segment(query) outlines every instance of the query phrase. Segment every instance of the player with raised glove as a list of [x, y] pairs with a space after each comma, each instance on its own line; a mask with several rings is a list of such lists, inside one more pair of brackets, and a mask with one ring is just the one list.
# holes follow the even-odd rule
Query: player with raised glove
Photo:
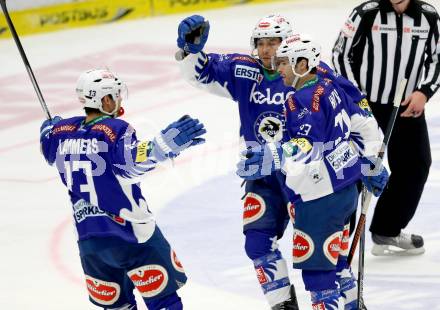
[[360, 160], [362, 164], [362, 181], [368, 190], [368, 191], [372, 192], [374, 196], [379, 197], [383, 191], [388, 182], [389, 174], [386, 168], [382, 165], [377, 173], [374, 170], [374, 165], [375, 159], [366, 157], [361, 157]]
[[63, 119], [59, 116], [55, 116], [54, 118], [45, 120], [42, 124], [40, 128], [40, 139], [44, 138], [46, 135], [50, 133], [50, 132], [54, 126], [56, 124]]
[[193, 15], [186, 18], [179, 24], [178, 29], [178, 36], [177, 43], [178, 47], [182, 49], [186, 53], [196, 54], [202, 50], [208, 38], [210, 27], [209, 23], [203, 16], [197, 15]]
[[[45, 121], [40, 128], [41, 151], [47, 162], [57, 168], [61, 181], [67, 188], [73, 211], [73, 219], [76, 228], [80, 257], [90, 300], [94, 305], [106, 309], [138, 309], [133, 290], [137, 289], [142, 297], [143, 307], [152, 310], [183, 310], [183, 304], [177, 292], [186, 282], [186, 275], [174, 251], [160, 230], [142, 192], [140, 184], [143, 177], [158, 166], [158, 162], [175, 157], [186, 148], [205, 142], [201, 137], [206, 131], [202, 123], [186, 115], [171, 124], [163, 130], [151, 141], [138, 139], [134, 128], [127, 122], [119, 118], [124, 95], [126, 88], [125, 84], [116, 74], [104, 69], [93, 69], [85, 72], [79, 77], [76, 88], [77, 97], [83, 107], [84, 115], [62, 119], [58, 117]], [[149, 294], [145, 293], [152, 274], [158, 275], [156, 281], [161, 287], [151, 289]]]

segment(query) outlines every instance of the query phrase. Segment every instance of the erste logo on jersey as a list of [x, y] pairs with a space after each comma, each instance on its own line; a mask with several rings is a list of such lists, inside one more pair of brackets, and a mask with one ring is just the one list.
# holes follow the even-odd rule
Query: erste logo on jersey
[[235, 77], [248, 79], [251, 80], [255, 81], [259, 83], [263, 80], [263, 76], [258, 68], [242, 65], [236, 65], [234, 72]]
[[338, 231], [329, 236], [325, 241], [323, 245], [323, 251], [326, 258], [334, 265], [336, 265], [338, 260], [339, 255], [341, 251], [341, 242], [342, 232]]
[[295, 92], [291, 91], [285, 94], [282, 92], [271, 93], [273, 92], [270, 88], [266, 88], [264, 93], [263, 91], [257, 90], [257, 83], [254, 83], [253, 87], [252, 87], [249, 99], [250, 102], [257, 104], [269, 104], [280, 105], [284, 104], [284, 103], [288, 97], [294, 93]]
[[295, 229], [293, 240], [293, 262], [296, 263], [301, 263], [305, 261], [311, 257], [313, 255], [315, 247], [312, 239], [309, 235], [297, 229]]
[[89, 295], [91, 299], [98, 303], [102, 305], [111, 305], [115, 303], [118, 299], [121, 291], [120, 287], [117, 283], [113, 282], [109, 282], [101, 280], [85, 275], [86, 279], [86, 284]]
[[164, 267], [157, 265], [146, 265], [132, 270], [127, 273], [129, 277], [137, 289], [143, 297], [153, 297], [158, 295], [164, 290], [168, 283], [168, 274]]
[[253, 193], [248, 193], [245, 198], [244, 202], [243, 221], [244, 225], [254, 222], [261, 218], [264, 214], [266, 210], [266, 206], [264, 201], [262, 197], [257, 194]]
[[285, 125], [285, 119], [282, 114], [275, 112], [264, 112], [258, 117], [254, 125], [255, 135], [257, 139], [260, 143], [275, 142], [280, 142], [283, 138], [284, 131]]

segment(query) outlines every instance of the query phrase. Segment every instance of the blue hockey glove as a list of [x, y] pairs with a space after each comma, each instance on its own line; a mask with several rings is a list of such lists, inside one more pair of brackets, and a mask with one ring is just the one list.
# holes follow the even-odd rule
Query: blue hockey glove
[[40, 128], [40, 140], [41, 140], [49, 134], [55, 124], [62, 120], [62, 118], [58, 116], [53, 117], [55, 118], [45, 120], [42, 124]]
[[376, 174], [373, 173], [374, 164], [375, 160], [370, 158], [365, 157], [361, 157], [362, 171], [362, 180], [365, 186], [367, 187], [368, 191], [372, 192], [374, 196], [379, 197], [382, 193], [385, 187], [388, 182], [389, 176], [387, 169], [382, 165], [380, 171]]
[[210, 27], [209, 22], [205, 20], [203, 16], [197, 15], [193, 15], [186, 18], [180, 22], [178, 29], [178, 35], [177, 44], [179, 48], [183, 49], [186, 53], [190, 53], [195, 54], [202, 50], [208, 38]]
[[168, 158], [175, 158], [180, 152], [189, 147], [204, 143], [205, 139], [199, 137], [206, 133], [204, 126], [198, 119], [194, 119], [187, 115], [185, 115], [177, 121], [172, 123], [161, 132], [154, 140], [153, 154], [158, 160], [162, 161]]
[[255, 150], [253, 149], [248, 149], [242, 153], [243, 158], [237, 165], [237, 175], [246, 180], [254, 180], [259, 179], [272, 174], [273, 172], [281, 169], [282, 151], [281, 146], [271, 145], [273, 146], [266, 145], [262, 145], [261, 148]]

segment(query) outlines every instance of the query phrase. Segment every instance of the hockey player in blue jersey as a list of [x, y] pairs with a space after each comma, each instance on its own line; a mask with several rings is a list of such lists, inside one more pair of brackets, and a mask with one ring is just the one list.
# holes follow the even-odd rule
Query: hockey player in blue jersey
[[[186, 18], [179, 24], [177, 44], [180, 49], [176, 55], [182, 70], [183, 76], [193, 85], [214, 94], [228, 98], [238, 103], [241, 125], [240, 134], [244, 141], [245, 147], [274, 142], [287, 142], [283, 106], [284, 102], [294, 91], [293, 87], [284, 85], [281, 77], [272, 66], [272, 60], [282, 40], [293, 34], [292, 28], [288, 20], [281, 15], [273, 14], [260, 19], [252, 32], [251, 41], [252, 55], [203, 53], [203, 49], [209, 34], [209, 23], [201, 16], [196, 15]], [[273, 309], [298, 309], [294, 288], [290, 286], [287, 265], [278, 248], [277, 240], [281, 238], [290, 218], [288, 210], [292, 210], [291, 198], [283, 193], [284, 176], [274, 173], [257, 180], [250, 180], [246, 182], [243, 217], [246, 255], [253, 261], [258, 279], [268, 302]], [[327, 65], [322, 63], [317, 68], [320, 75], [331, 78], [344, 88], [357, 102], [363, 99], [362, 94], [347, 80], [340, 76], [335, 76]]]
[[176, 255], [162, 234], [142, 194], [139, 182], [142, 176], [155, 168], [158, 163], [174, 157], [186, 148], [205, 142], [200, 136], [206, 132], [203, 125], [196, 120], [186, 115], [163, 130], [151, 141], [138, 140], [134, 129], [125, 121], [118, 119], [125, 85], [118, 77], [107, 70], [98, 69], [85, 72], [79, 78], [76, 90], [80, 101], [83, 105], [86, 115], [65, 119], [58, 117], [44, 121], [40, 131], [41, 151], [50, 165], [55, 165], [59, 172], [62, 182], [67, 188], [73, 208], [74, 222], [76, 226], [80, 255], [90, 302], [105, 309], [137, 310], [133, 290], [137, 288], [148, 309], [182, 310], [183, 305], [176, 291], [186, 283], [186, 275]]
[[368, 189], [379, 195], [387, 182], [388, 174], [383, 168], [379, 175], [361, 174], [369, 171], [371, 162], [377, 154], [381, 144], [381, 133], [376, 121], [365, 108], [352, 104], [353, 99], [331, 80], [318, 75], [316, 68], [319, 64], [320, 46], [309, 39], [294, 37], [290, 37], [283, 41], [277, 51], [277, 67], [285, 84], [295, 86], [296, 92], [289, 97], [285, 105], [286, 115], [286, 127], [290, 140], [282, 145], [273, 143], [270, 147], [277, 153], [266, 151], [269, 145], [265, 145], [259, 150], [250, 150], [239, 166], [238, 174], [246, 179], [258, 179], [281, 168], [286, 175], [286, 186], [299, 195], [295, 202], [295, 216], [293, 262], [294, 268], [302, 269], [302, 275], [306, 290], [311, 292], [312, 309], [320, 310], [357, 309], [356, 283], [346, 260], [348, 253], [348, 235], [344, 232], [350, 216], [357, 205], [358, 192], [355, 185], [361, 178]]

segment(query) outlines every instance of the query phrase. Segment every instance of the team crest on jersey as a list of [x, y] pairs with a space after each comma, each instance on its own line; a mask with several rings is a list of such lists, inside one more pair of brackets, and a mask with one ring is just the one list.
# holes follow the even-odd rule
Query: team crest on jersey
[[137, 289], [143, 297], [152, 297], [156, 296], [162, 292], [167, 286], [169, 277], [167, 272], [164, 267], [158, 265], [152, 264], [154, 265], [146, 265], [132, 270], [127, 273], [129, 277], [134, 284]]
[[258, 68], [251, 67], [243, 65], [236, 65], [234, 72], [235, 77], [247, 79], [255, 81], [259, 83], [263, 80], [263, 76]]
[[275, 142], [279, 142], [282, 140], [284, 131], [285, 124], [285, 120], [282, 114], [275, 112], [265, 112], [260, 115], [257, 119], [254, 125], [255, 135], [257, 139], [260, 143]]
[[183, 265], [177, 257], [176, 253], [171, 248], [171, 259], [173, 267], [178, 271], [182, 273], [184, 273]]
[[328, 237], [324, 242], [323, 247], [323, 251], [326, 258], [334, 265], [338, 264], [337, 263], [338, 258], [341, 251], [341, 242], [342, 232], [338, 231]]
[[315, 247], [312, 239], [309, 235], [297, 229], [295, 229], [293, 240], [293, 263], [301, 263], [305, 261], [311, 257], [313, 255]]
[[253, 193], [248, 193], [245, 198], [244, 202], [243, 219], [243, 224], [245, 225], [256, 221], [261, 218], [264, 214], [266, 210], [266, 206], [265, 202], [262, 197], [257, 194]]
[[113, 282], [109, 282], [97, 279], [86, 275], [86, 285], [90, 298], [99, 304], [104, 305], [111, 305], [115, 303], [118, 299], [121, 291], [120, 287], [117, 283]]

